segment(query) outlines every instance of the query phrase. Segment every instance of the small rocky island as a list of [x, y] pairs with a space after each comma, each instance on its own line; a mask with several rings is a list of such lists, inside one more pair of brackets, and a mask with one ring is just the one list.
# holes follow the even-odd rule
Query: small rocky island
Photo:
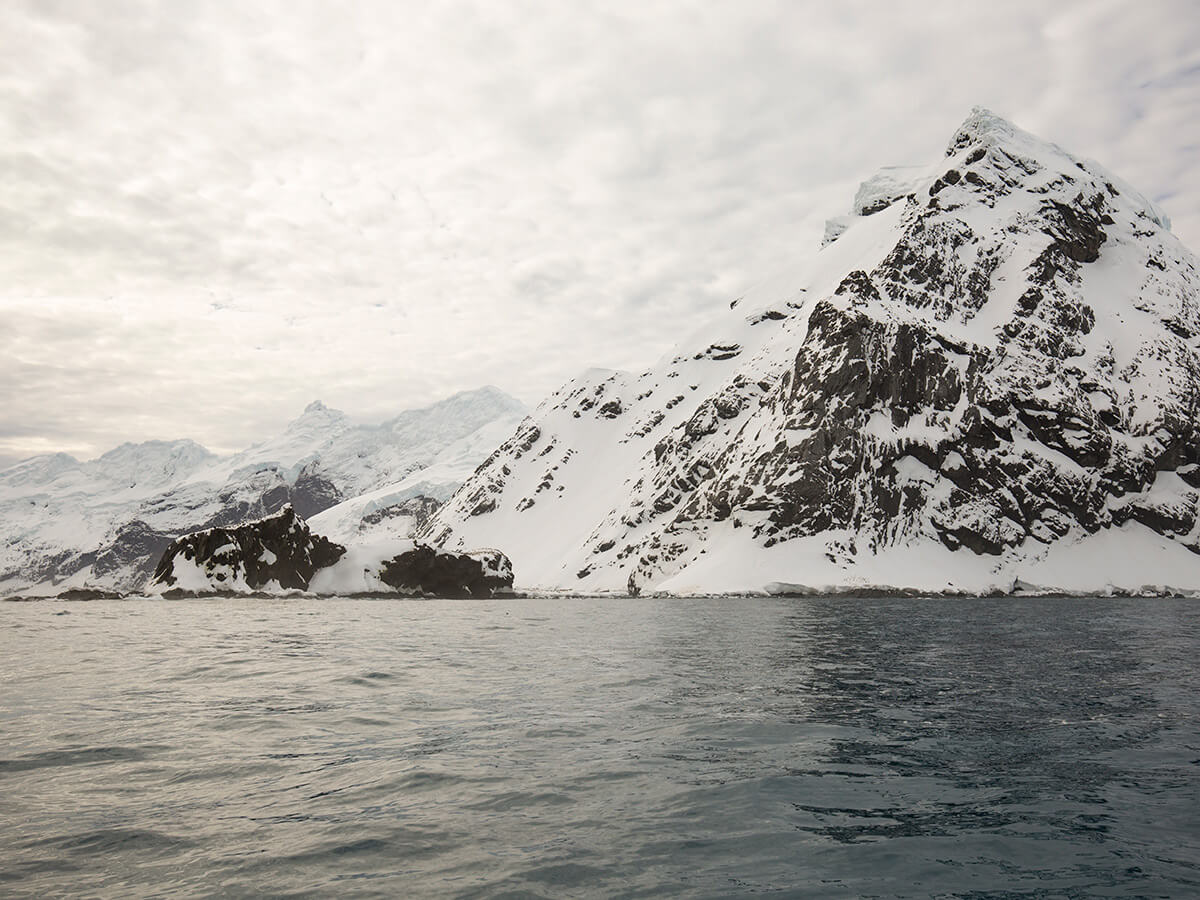
[[455, 554], [408, 541], [349, 549], [313, 532], [289, 504], [276, 514], [234, 527], [209, 528], [178, 538], [165, 551], [150, 583], [150, 592], [169, 598], [221, 594], [276, 593], [291, 591], [346, 595], [438, 596], [448, 598], [486, 598], [511, 591], [513, 580], [511, 561], [499, 550], [480, 550]]

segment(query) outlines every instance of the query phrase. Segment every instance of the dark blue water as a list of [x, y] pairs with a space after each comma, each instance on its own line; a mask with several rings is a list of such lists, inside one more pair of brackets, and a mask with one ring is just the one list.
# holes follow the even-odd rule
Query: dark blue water
[[0, 896], [734, 897], [765, 893], [788, 897], [1200, 897], [1200, 605], [1171, 600], [726, 600], [325, 601], [44, 602], [0, 605]]

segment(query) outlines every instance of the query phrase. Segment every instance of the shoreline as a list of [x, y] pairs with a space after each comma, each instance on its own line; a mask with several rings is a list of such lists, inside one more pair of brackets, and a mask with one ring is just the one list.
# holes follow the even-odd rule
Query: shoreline
[[797, 586], [778, 591], [756, 590], [688, 593], [652, 592], [635, 595], [624, 592], [581, 592], [538, 590], [516, 590], [484, 598], [448, 598], [433, 594], [371, 591], [327, 594], [299, 591], [267, 592], [212, 592], [176, 591], [161, 595], [136, 592], [114, 592], [98, 590], [70, 590], [54, 594], [11, 594], [0, 597], [0, 603], [21, 603], [53, 601], [80, 603], [113, 600], [152, 600], [169, 602], [179, 600], [397, 600], [420, 601], [452, 599], [459, 602], [486, 603], [499, 600], [558, 599], [569, 601], [594, 600], [642, 600], [829, 599], [860, 600], [883, 599], [971, 600], [990, 599], [1200, 599], [1200, 590], [1151, 585], [1134, 590], [1109, 586], [1092, 590], [1067, 590], [1024, 585], [1007, 591], [998, 588], [986, 591], [946, 590], [941, 591], [875, 586], [812, 589]]

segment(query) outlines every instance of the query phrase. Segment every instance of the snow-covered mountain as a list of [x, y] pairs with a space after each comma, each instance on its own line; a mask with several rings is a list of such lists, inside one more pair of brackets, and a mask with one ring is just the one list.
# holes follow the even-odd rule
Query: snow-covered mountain
[[796, 590], [885, 586], [964, 591], [1009, 590], [1024, 583], [1072, 590], [1139, 589], [1148, 585], [1200, 590], [1200, 434], [1200, 314], [1196, 258], [1170, 233], [1168, 220], [1153, 204], [1104, 168], [1034, 137], [984, 110], [976, 110], [952, 137], [944, 158], [926, 168], [889, 169], [862, 185], [849, 215], [831, 221], [820, 252], [748, 293], [646, 373], [589, 371], [546, 400], [427, 524], [421, 536], [449, 549], [495, 545], [512, 557], [518, 588], [675, 591]]
[[[86, 463], [63, 454], [34, 457], [0, 472], [0, 593], [47, 592], [79, 587], [126, 590], [142, 587], [172, 539], [198, 529], [232, 525], [271, 514], [290, 502], [302, 518], [330, 510], [343, 531], [374, 528], [377, 521], [413, 524], [418, 520], [388, 508], [406, 502], [429, 511], [449, 495], [525, 414], [523, 404], [493, 387], [460, 393], [426, 408], [407, 411], [378, 425], [354, 425], [341, 413], [314, 402], [278, 436], [232, 456], [216, 456], [191, 441], [128, 443]], [[349, 500], [350, 508], [333, 509]]]

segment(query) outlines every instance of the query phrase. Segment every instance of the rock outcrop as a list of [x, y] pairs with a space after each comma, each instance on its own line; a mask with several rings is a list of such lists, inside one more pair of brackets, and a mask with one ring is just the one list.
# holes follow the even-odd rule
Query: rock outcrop
[[202, 592], [238, 592], [272, 590], [306, 590], [315, 572], [332, 565], [346, 552], [346, 548], [313, 533], [289, 504], [275, 515], [230, 528], [216, 528], [200, 531], [178, 539], [167, 549], [155, 570], [150, 589]]
[[[646, 373], [591, 372], [551, 396], [431, 521], [422, 535], [446, 548], [504, 540], [528, 587], [642, 591], [756, 589], [768, 584], [989, 589], [1026, 580], [1100, 591], [1115, 584], [1170, 584], [1200, 588], [1200, 280], [1196, 258], [1175, 239], [1161, 211], [1112, 174], [979, 109], [953, 134], [944, 159], [924, 170], [893, 170], [864, 184], [850, 215], [835, 221], [814, 259], [732, 303], [732, 308]], [[1130, 561], [1113, 560], [1109, 539], [1119, 535]]]
[[277, 514], [234, 527], [206, 529], [175, 540], [161, 557], [150, 586], [151, 592], [170, 597], [209, 594], [272, 593], [292, 590], [347, 595], [366, 593], [451, 598], [485, 598], [511, 590], [513, 579], [512, 563], [497, 549], [453, 554], [408, 540], [347, 553], [347, 548], [314, 533], [289, 505]]
[[480, 550], [459, 554], [440, 551], [426, 545], [417, 544], [412, 548], [384, 562], [379, 571], [380, 580], [400, 593], [415, 593], [446, 598], [486, 598], [511, 589], [513, 584], [512, 564], [504, 554], [495, 550]]

